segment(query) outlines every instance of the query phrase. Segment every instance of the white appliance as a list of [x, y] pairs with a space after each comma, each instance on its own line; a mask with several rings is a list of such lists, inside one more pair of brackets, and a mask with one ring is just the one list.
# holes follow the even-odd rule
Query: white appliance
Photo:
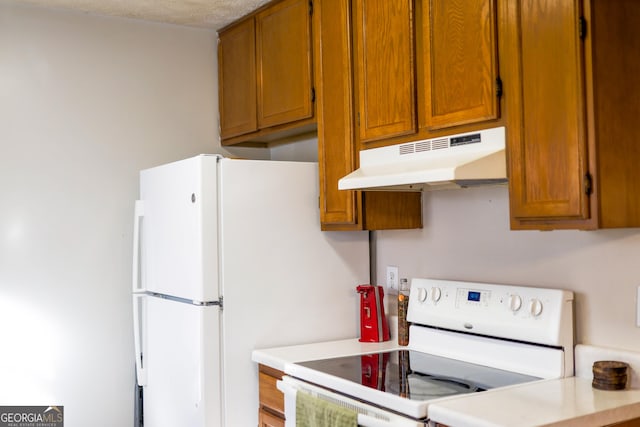
[[448, 399], [469, 397], [471, 393], [503, 389], [525, 383], [573, 375], [573, 293], [561, 290], [468, 282], [427, 279], [412, 279], [407, 320], [411, 321], [409, 345], [392, 351], [369, 354], [357, 354], [329, 359], [314, 360], [284, 365], [286, 376], [276, 386], [285, 393], [286, 426], [295, 426], [297, 393], [304, 393], [358, 412], [358, 425], [365, 427], [398, 426], [415, 427], [433, 425], [429, 415], [429, 405]]
[[317, 163], [235, 160], [213, 155], [200, 156], [145, 170], [140, 173], [140, 197], [135, 206], [133, 278], [133, 302], [137, 381], [143, 388], [144, 426], [149, 427], [217, 427], [256, 426], [258, 421], [258, 372], [250, 354], [254, 348], [295, 344], [354, 337], [358, 330], [358, 302], [355, 286], [368, 280], [368, 234], [364, 232], [321, 232], [319, 223]]
[[360, 168], [340, 179], [338, 183], [339, 189], [362, 189], [388, 191], [419, 191], [456, 188], [483, 185], [507, 184], [506, 156], [505, 151], [506, 144], [505, 127], [497, 127], [473, 132], [433, 138], [360, 151]]

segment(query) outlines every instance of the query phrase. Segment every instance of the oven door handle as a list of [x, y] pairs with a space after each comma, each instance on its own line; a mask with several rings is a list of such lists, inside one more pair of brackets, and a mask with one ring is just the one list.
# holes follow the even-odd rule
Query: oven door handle
[[[363, 414], [358, 413], [357, 418], [358, 427], [393, 427], [394, 423]], [[285, 394], [285, 402], [287, 401], [287, 397], [293, 397], [293, 399], [288, 401], [292, 403], [293, 404], [296, 395], [299, 391], [295, 386], [280, 380], [275, 383], [277, 388]], [[287, 404], [285, 403], [285, 426], [295, 425], [295, 411], [291, 411], [290, 407], [288, 412]]]
[[393, 427], [395, 423], [383, 420], [382, 420], [363, 414], [358, 413], [357, 422], [359, 427]]

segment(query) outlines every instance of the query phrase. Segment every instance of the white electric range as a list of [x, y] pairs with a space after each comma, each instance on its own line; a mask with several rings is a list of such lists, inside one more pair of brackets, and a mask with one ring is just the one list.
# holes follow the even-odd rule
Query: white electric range
[[407, 320], [411, 321], [409, 345], [395, 350], [376, 353], [347, 355], [339, 357], [286, 364], [284, 370], [287, 375], [277, 385], [285, 395], [286, 427], [295, 426], [295, 400], [297, 393], [305, 393], [358, 412], [358, 425], [365, 427], [398, 426], [415, 427], [429, 425], [429, 404], [481, 392], [487, 392], [524, 383], [573, 376], [573, 293], [564, 290], [431, 279], [412, 279]]

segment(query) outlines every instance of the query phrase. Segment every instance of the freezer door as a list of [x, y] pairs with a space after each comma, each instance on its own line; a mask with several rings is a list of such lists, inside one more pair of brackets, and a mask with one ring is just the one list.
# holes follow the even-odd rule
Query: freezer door
[[219, 331], [219, 320], [220, 312], [218, 306], [198, 306], [147, 295], [134, 296], [134, 304], [139, 304], [138, 314], [142, 337], [141, 354], [140, 358], [145, 371], [145, 382], [143, 392], [144, 427], [172, 427], [179, 426], [202, 427], [218, 427], [222, 425]]
[[137, 204], [140, 228], [140, 289], [197, 301], [217, 301], [220, 295], [218, 285], [217, 202], [217, 156], [203, 155], [141, 171], [140, 176], [140, 200]]

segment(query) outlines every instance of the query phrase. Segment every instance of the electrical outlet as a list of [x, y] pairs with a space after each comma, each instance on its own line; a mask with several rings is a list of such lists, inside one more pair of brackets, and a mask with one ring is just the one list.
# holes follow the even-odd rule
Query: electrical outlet
[[399, 272], [397, 266], [387, 266], [386, 271], [386, 279], [387, 289], [388, 293], [397, 293], [399, 280], [398, 276]]

